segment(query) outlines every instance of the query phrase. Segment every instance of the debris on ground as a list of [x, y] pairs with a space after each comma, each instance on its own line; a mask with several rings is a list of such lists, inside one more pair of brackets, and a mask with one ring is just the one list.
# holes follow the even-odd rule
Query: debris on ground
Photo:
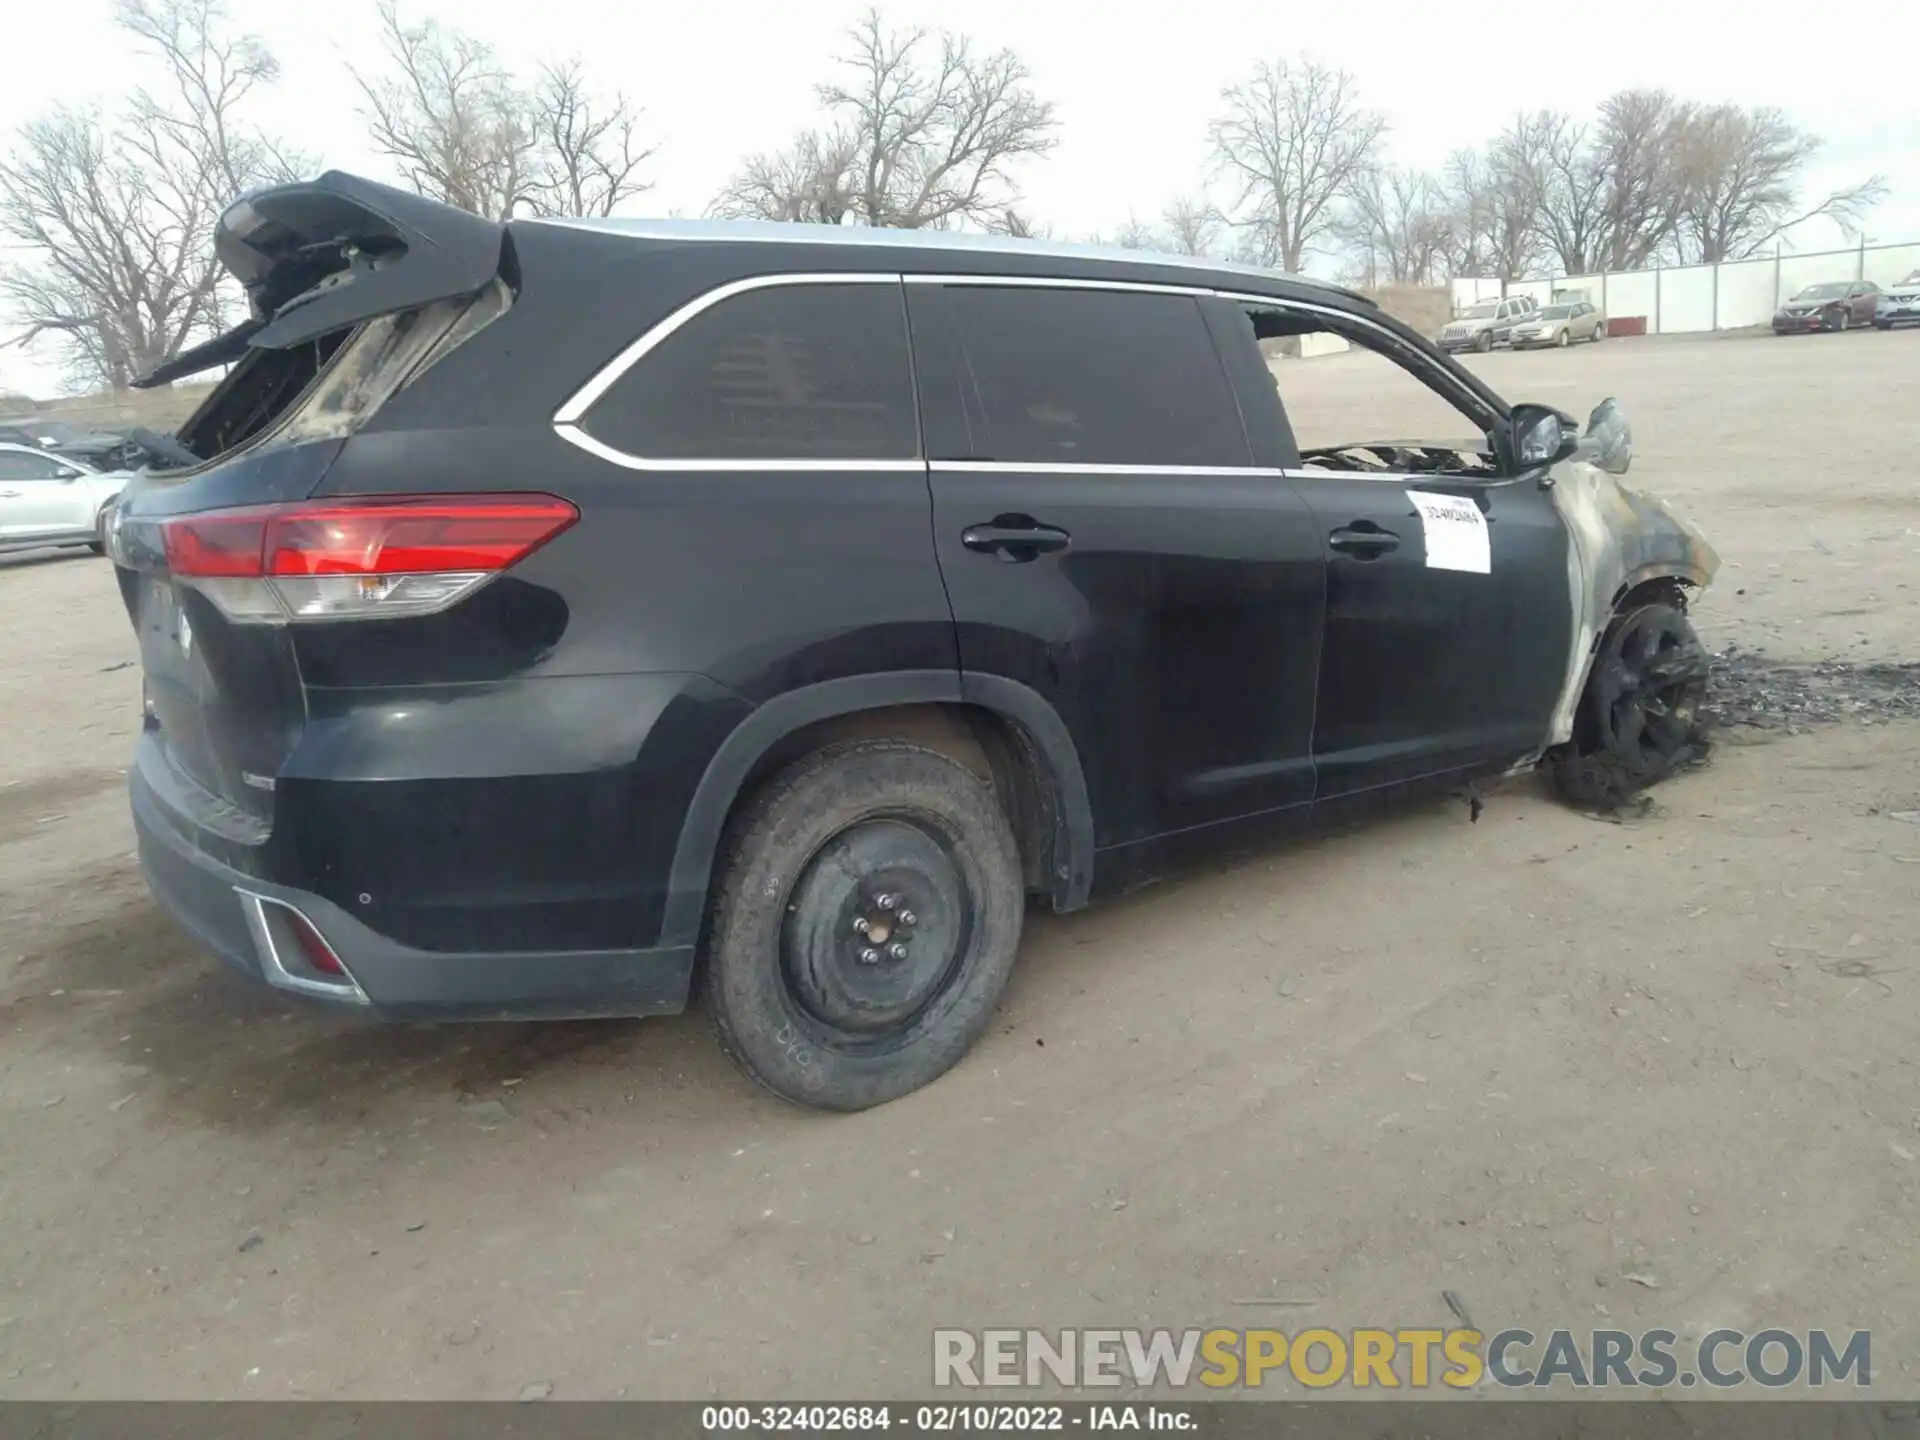
[[1713, 658], [1704, 719], [1715, 728], [1740, 727], [1797, 734], [1816, 726], [1844, 722], [1920, 718], [1920, 664], [1776, 661], [1732, 644]]

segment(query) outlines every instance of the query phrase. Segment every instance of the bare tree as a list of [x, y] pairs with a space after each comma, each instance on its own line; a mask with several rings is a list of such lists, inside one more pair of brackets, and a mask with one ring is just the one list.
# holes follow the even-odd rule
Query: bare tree
[[1165, 248], [1171, 253], [1190, 256], [1207, 256], [1216, 254], [1223, 236], [1226, 220], [1217, 207], [1203, 198], [1181, 197], [1171, 202], [1162, 213]]
[[622, 95], [595, 100], [576, 60], [547, 65], [532, 83], [524, 84], [502, 65], [490, 44], [429, 18], [411, 26], [402, 20], [396, 0], [382, 0], [379, 9], [385, 52], [385, 71], [369, 75], [355, 71], [374, 145], [396, 163], [406, 184], [420, 192], [477, 214], [504, 219], [517, 213], [606, 215], [647, 187], [637, 173], [653, 152], [637, 141], [638, 113]]
[[1013, 238], [1039, 240], [1051, 239], [1054, 235], [1051, 224], [1037, 220], [1032, 215], [1010, 205], [1000, 215], [987, 219], [986, 226], [989, 232]]
[[1298, 273], [1308, 253], [1333, 235], [1339, 199], [1375, 160], [1386, 130], [1385, 118], [1361, 106], [1354, 77], [1311, 60], [1279, 61], [1260, 65], [1249, 80], [1224, 92], [1225, 112], [1211, 127], [1211, 140], [1220, 164], [1239, 182], [1241, 215], [1260, 261]]
[[1879, 175], [1828, 196], [1808, 207], [1799, 196], [1799, 177], [1821, 147], [1819, 139], [1793, 125], [1782, 112], [1768, 107], [1749, 109], [1725, 103], [1694, 112], [1681, 134], [1678, 167], [1683, 187], [1678, 232], [1682, 260], [1697, 263], [1713, 263], [1746, 257], [1788, 228], [1823, 215], [1845, 228], [1857, 228], [1866, 210], [1883, 198], [1887, 187]]
[[1346, 209], [1337, 229], [1359, 261], [1361, 282], [1371, 287], [1385, 283], [1429, 285], [1443, 277], [1452, 236], [1452, 224], [1440, 183], [1423, 172], [1376, 166], [1357, 176], [1347, 189]]
[[1159, 243], [1151, 226], [1130, 214], [1128, 218], [1119, 228], [1113, 243], [1122, 249], [1149, 251], [1159, 248]]
[[982, 55], [965, 36], [921, 29], [887, 30], [878, 11], [869, 11], [849, 34], [853, 49], [840, 62], [850, 79], [820, 87], [818, 96], [832, 118], [826, 130], [804, 133], [786, 152], [751, 158], [714, 205], [720, 213], [908, 228], [938, 228], [969, 220], [988, 222], [1017, 203], [1010, 172], [1019, 158], [1047, 153], [1055, 143], [1053, 107], [1033, 92], [1025, 65], [1006, 49]]
[[802, 133], [787, 149], [749, 157], [711, 206], [713, 213], [726, 218], [755, 219], [836, 225], [846, 223], [856, 214], [853, 190], [854, 143], [846, 134], [814, 131]]
[[219, 213], [239, 192], [284, 178], [297, 161], [247, 122], [248, 99], [279, 76], [276, 60], [253, 36], [231, 34], [219, 0], [122, 0], [115, 17], [164, 77], [164, 85], [137, 87], [120, 115], [93, 108], [62, 108], [24, 125], [0, 168], [0, 230], [35, 256], [0, 272], [0, 300], [18, 322], [18, 344], [46, 335], [56, 340], [69, 384], [120, 389], [218, 327], [228, 299], [210, 242]]
[[619, 92], [602, 101], [592, 94], [575, 59], [544, 65], [529, 95], [536, 154], [535, 178], [522, 198], [536, 214], [567, 216], [609, 216], [625, 201], [651, 187], [639, 178], [638, 171], [656, 152], [638, 137], [638, 113]]

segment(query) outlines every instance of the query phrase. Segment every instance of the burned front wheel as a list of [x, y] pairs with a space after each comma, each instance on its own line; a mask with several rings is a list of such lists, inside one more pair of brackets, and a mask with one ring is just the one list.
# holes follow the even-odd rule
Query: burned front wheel
[[1620, 613], [1608, 629], [1597, 654], [1577, 713], [1573, 739], [1552, 761], [1552, 773], [1561, 794], [1578, 805], [1613, 805], [1703, 756], [1707, 747], [1702, 716], [1709, 671], [1708, 655], [1683, 610], [1672, 603], [1651, 603]]
[[706, 959], [705, 1004], [722, 1048], [752, 1080], [798, 1104], [849, 1112], [878, 1105], [924, 1086], [958, 1062], [987, 1024], [1012, 967], [1023, 918], [1024, 893], [1018, 849], [1009, 823], [985, 780], [945, 755], [900, 741], [865, 741], [830, 746], [796, 763], [757, 794], [734, 824]]

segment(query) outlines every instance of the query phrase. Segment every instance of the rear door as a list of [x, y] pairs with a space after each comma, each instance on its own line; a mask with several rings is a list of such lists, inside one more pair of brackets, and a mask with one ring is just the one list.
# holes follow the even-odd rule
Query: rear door
[[1306, 803], [1312, 796], [1310, 745], [1323, 567], [1314, 518], [1273, 467], [1255, 468], [1233, 390], [1201, 300], [1185, 292], [1081, 284], [914, 282], [907, 289], [933, 494], [935, 546], [954, 612], [963, 672], [1009, 677], [1041, 693], [1065, 719], [1086, 771], [1098, 847], [1105, 849]]

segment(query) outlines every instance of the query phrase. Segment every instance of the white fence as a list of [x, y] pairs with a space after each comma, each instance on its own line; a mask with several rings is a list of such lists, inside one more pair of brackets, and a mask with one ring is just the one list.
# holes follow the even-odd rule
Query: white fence
[[1452, 280], [1454, 309], [1503, 295], [1532, 294], [1542, 305], [1561, 295], [1588, 299], [1611, 318], [1643, 317], [1649, 334], [1700, 332], [1766, 325], [1779, 303], [1808, 285], [1830, 281], [1870, 280], [1882, 285], [1893, 284], [1920, 267], [1920, 242], [1806, 254], [1786, 254], [1719, 264], [1527, 280], [1468, 278]]

